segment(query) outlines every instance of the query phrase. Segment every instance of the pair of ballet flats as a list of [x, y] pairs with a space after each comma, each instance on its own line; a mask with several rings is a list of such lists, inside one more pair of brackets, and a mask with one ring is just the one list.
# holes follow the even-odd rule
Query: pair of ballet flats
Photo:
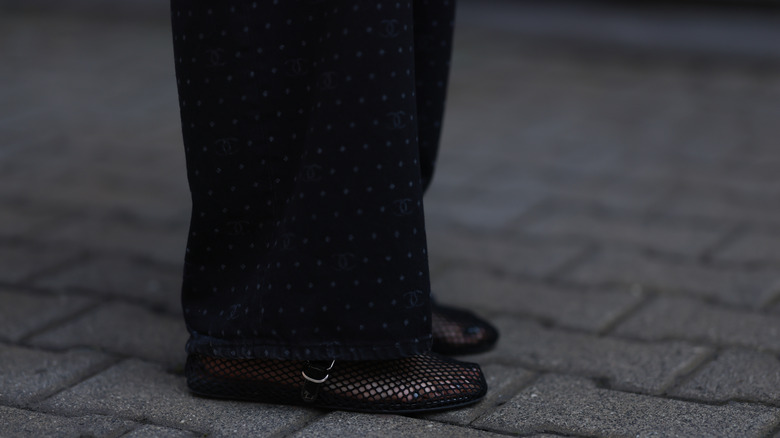
[[361, 412], [406, 414], [438, 411], [471, 405], [481, 400], [487, 392], [487, 382], [478, 364], [451, 359], [442, 355], [467, 355], [485, 351], [493, 347], [499, 335], [493, 326], [470, 312], [435, 304], [433, 308], [433, 352], [393, 360], [369, 361], [307, 361], [260, 359], [231, 359], [208, 356], [194, 353], [188, 355], [185, 371], [190, 391], [203, 397], [306, 406], [317, 408]]

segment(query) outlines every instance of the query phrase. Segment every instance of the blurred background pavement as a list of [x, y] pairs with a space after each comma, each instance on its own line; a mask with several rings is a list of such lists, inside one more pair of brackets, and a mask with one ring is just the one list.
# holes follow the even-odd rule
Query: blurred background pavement
[[582, 2], [460, 1], [455, 52], [439, 169], [426, 203], [434, 291], [441, 300], [472, 308], [496, 321], [504, 335], [496, 351], [467, 359], [483, 363], [492, 388], [487, 399], [473, 408], [422, 417], [373, 416], [268, 405], [197, 399], [187, 394], [181, 374], [186, 336], [179, 308], [180, 273], [189, 211], [166, 2], [100, 0], [0, 1], [0, 436], [330, 436], [386, 436], [389, 429], [411, 436], [780, 436], [780, 11], [770, 2]]

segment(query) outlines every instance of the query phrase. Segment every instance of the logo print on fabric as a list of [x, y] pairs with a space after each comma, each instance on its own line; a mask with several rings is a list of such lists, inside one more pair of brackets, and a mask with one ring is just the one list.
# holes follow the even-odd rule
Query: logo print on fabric
[[238, 312], [239, 310], [242, 306], [242, 304], [234, 304], [230, 306], [230, 312], [227, 318], [227, 320], [233, 320], [238, 319]]
[[277, 247], [283, 250], [292, 250], [295, 246], [295, 240], [296, 236], [292, 233], [285, 233], [280, 236], [277, 242]]
[[319, 75], [317, 83], [321, 90], [331, 90], [336, 88], [335, 84], [336, 80], [337, 72], [333, 71], [327, 71]]
[[322, 166], [314, 164], [308, 165], [303, 166], [303, 173], [300, 179], [304, 182], [317, 182], [321, 180], [322, 176]]
[[226, 63], [224, 59], [224, 49], [210, 49], [205, 51], [208, 56], [209, 61], [211, 65], [217, 67], [224, 66]]
[[355, 266], [356, 255], [352, 253], [339, 253], [331, 255], [334, 259], [337, 270], [346, 271], [353, 269]]
[[238, 152], [238, 148], [234, 144], [239, 140], [235, 138], [221, 138], [223, 139], [218, 139], [214, 142], [218, 155], [225, 156], [233, 155]]
[[379, 37], [389, 38], [393, 38], [398, 36], [400, 32], [399, 33], [398, 25], [399, 21], [396, 19], [386, 19], [381, 21], [383, 28], [379, 32]]
[[236, 236], [237, 235], [241, 235], [245, 234], [246, 227], [249, 223], [249, 221], [243, 220], [236, 220], [232, 221], [228, 221], [226, 224], [226, 229], [228, 230], [228, 234]]
[[393, 201], [393, 211], [396, 216], [405, 216], [409, 215], [413, 213], [413, 202], [411, 198], [403, 198], [405, 199], [400, 199]]
[[423, 306], [424, 304], [423, 292], [420, 290], [415, 290], [404, 293], [404, 297], [407, 301], [407, 309], [409, 309]]
[[407, 126], [405, 120], [407, 113], [404, 111], [397, 111], [393, 112], [386, 113], [390, 119], [390, 124], [389, 129], [402, 129]]
[[288, 69], [288, 75], [294, 77], [302, 76], [307, 74], [308, 70], [306, 66], [307, 60], [303, 58], [293, 58], [285, 61], [285, 65]]

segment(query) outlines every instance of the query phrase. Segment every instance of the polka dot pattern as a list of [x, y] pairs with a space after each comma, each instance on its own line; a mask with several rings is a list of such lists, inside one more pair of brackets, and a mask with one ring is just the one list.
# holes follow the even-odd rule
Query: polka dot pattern
[[449, 1], [217, 1], [172, 0], [174, 51], [184, 142], [193, 207], [185, 263], [182, 301], [189, 334], [188, 352], [227, 357], [294, 359], [391, 359], [428, 351], [431, 339], [430, 294], [422, 195], [432, 175], [441, 124], [450, 52], [454, 5]]

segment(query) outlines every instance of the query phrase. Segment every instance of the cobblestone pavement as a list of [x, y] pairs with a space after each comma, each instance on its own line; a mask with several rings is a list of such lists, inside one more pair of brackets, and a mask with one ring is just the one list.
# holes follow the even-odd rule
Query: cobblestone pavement
[[669, 436], [780, 437], [780, 90], [780, 59], [717, 54], [682, 56], [554, 41], [512, 33], [511, 15], [501, 13], [503, 28], [479, 18], [473, 3], [462, 11], [438, 178], [426, 201], [434, 288], [442, 300], [469, 307], [493, 319], [504, 333], [496, 351], [468, 358], [483, 363], [491, 388], [486, 400], [468, 409], [417, 417], [367, 415], [195, 398], [187, 393], [182, 375], [185, 334], [178, 303], [179, 277], [189, 210], [168, 31], [164, 24], [0, 14], [0, 361], [0, 436], [188, 437], [193, 436], [588, 436]]

